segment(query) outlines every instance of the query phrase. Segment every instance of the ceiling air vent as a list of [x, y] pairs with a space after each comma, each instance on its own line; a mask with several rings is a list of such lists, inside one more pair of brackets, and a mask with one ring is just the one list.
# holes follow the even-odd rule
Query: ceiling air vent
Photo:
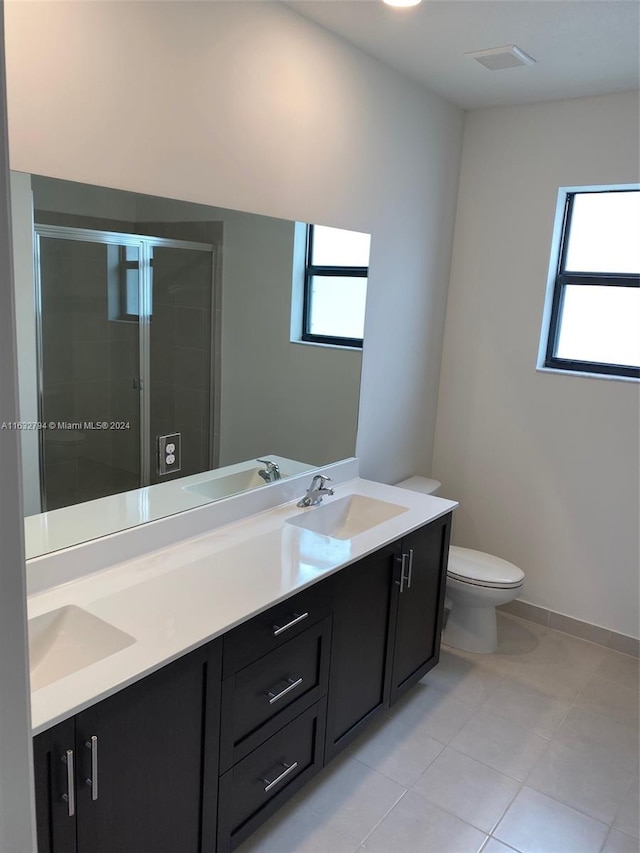
[[499, 47], [466, 53], [465, 55], [474, 59], [488, 69], [494, 71], [520, 66], [533, 64], [537, 61], [515, 45], [508, 45]]

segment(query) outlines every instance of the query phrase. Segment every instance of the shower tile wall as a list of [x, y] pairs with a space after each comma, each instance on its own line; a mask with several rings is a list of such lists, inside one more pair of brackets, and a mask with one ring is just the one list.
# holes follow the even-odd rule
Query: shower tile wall
[[[139, 483], [139, 455], [137, 397], [131, 386], [131, 369], [137, 370], [137, 323], [113, 323], [108, 321], [105, 247], [101, 245], [43, 238], [41, 244], [43, 277], [42, 288], [43, 420], [56, 423], [56, 429], [44, 432], [44, 459], [46, 490], [46, 505], [49, 510], [137, 487]], [[84, 429], [84, 422], [130, 420], [130, 429], [125, 431]], [[126, 380], [123, 374], [123, 346], [129, 342], [129, 373]], [[68, 428], [57, 428], [59, 423], [78, 425]]]
[[[49, 281], [43, 280], [43, 414], [46, 421], [77, 423], [102, 421], [128, 423], [129, 429], [101, 431], [65, 430], [66, 436], [47, 434], [44, 459], [46, 487], [46, 506], [49, 510], [140, 487], [139, 394], [133, 387], [133, 378], [140, 376], [138, 322], [108, 319], [105, 245], [42, 239], [42, 251]], [[204, 471], [217, 464], [219, 387], [215, 374], [219, 367], [220, 305], [214, 304], [214, 352], [211, 356], [212, 278], [211, 255], [195, 251], [156, 249], [151, 337], [150, 428], [151, 482], [158, 482], [155, 451], [157, 435], [179, 431], [182, 436], [182, 470], [162, 481]], [[222, 222], [125, 222], [36, 210], [36, 222], [105, 231], [115, 231], [222, 245]], [[214, 422], [210, 423], [210, 393], [214, 385]], [[209, 456], [209, 434], [213, 432], [213, 457]]]
[[182, 464], [180, 472], [160, 478], [152, 465], [151, 482], [198, 473], [209, 468], [211, 361], [211, 334], [212, 288], [211, 255], [205, 252], [154, 247], [153, 264], [153, 307], [150, 342], [151, 376], [150, 400], [151, 406], [151, 435], [154, 446], [157, 436], [178, 431], [182, 436]]
[[[156, 467], [152, 463], [151, 482], [164, 481], [201, 472], [217, 465], [219, 440], [218, 430], [219, 396], [219, 323], [212, 328], [212, 311], [215, 321], [220, 315], [212, 283], [212, 256], [208, 253], [183, 249], [154, 248], [153, 273], [153, 303], [150, 344], [151, 368], [151, 443], [155, 448], [158, 435], [180, 432], [182, 443], [182, 468], [177, 474], [158, 477]], [[222, 223], [209, 221], [181, 221], [177, 222], [138, 222], [135, 227], [138, 234], [210, 244], [218, 248], [222, 243]], [[211, 389], [214, 393], [212, 424], [211, 411]], [[213, 438], [212, 454], [209, 447], [211, 434]]]

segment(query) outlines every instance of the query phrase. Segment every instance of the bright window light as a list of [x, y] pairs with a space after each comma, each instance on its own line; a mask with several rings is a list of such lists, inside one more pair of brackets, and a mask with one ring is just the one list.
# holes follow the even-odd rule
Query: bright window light
[[640, 372], [640, 189], [623, 187], [598, 190], [568, 191], [561, 220], [557, 225], [561, 229], [557, 257], [552, 259], [556, 269], [553, 289], [548, 296], [550, 304], [548, 329], [542, 330], [546, 337], [546, 348], [543, 366], [570, 371], [638, 379]]
[[565, 270], [578, 272], [582, 271], [636, 274], [640, 273], [640, 192], [599, 192], [575, 194], [574, 198]]
[[370, 243], [370, 235], [363, 233], [317, 225], [313, 227], [312, 260], [313, 266], [333, 266], [368, 267], [369, 263]]
[[317, 343], [360, 348], [363, 342], [370, 245], [370, 234], [310, 224], [307, 228], [307, 243], [302, 331], [302, 340]]

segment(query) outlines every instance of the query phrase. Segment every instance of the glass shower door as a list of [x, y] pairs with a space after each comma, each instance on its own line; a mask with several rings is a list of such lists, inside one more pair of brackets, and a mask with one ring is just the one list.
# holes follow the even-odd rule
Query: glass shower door
[[112, 238], [71, 229], [37, 226], [39, 313], [39, 391], [40, 421], [47, 425], [41, 432], [41, 483], [43, 511], [50, 510], [133, 489], [141, 485], [140, 358], [139, 315], [141, 249], [138, 241]]

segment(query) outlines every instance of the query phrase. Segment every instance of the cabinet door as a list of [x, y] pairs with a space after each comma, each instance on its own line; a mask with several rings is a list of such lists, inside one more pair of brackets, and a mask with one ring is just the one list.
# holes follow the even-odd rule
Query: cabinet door
[[392, 580], [395, 546], [388, 546], [340, 572], [336, 579], [333, 634], [327, 718], [327, 732], [325, 760], [329, 760], [357, 736], [358, 732], [389, 705], [391, 662], [389, 640], [395, 625], [395, 612], [392, 608]]
[[394, 585], [397, 597], [397, 620], [395, 634], [391, 696], [392, 705], [403, 692], [416, 682], [438, 662], [445, 592], [451, 514], [450, 514], [416, 531], [402, 540], [402, 553], [405, 557], [404, 566], [400, 561], [399, 572], [404, 574], [404, 579], [396, 576]]
[[35, 737], [33, 743], [36, 808], [37, 842], [38, 853], [76, 853], [76, 811], [74, 778], [75, 762], [75, 723], [73, 718], [61, 723]]
[[166, 667], [76, 716], [76, 740], [78, 756], [78, 812], [77, 827], [78, 853], [200, 853], [201, 803], [205, 741], [205, 697], [208, 678], [220, 684], [220, 644], [214, 643]]

